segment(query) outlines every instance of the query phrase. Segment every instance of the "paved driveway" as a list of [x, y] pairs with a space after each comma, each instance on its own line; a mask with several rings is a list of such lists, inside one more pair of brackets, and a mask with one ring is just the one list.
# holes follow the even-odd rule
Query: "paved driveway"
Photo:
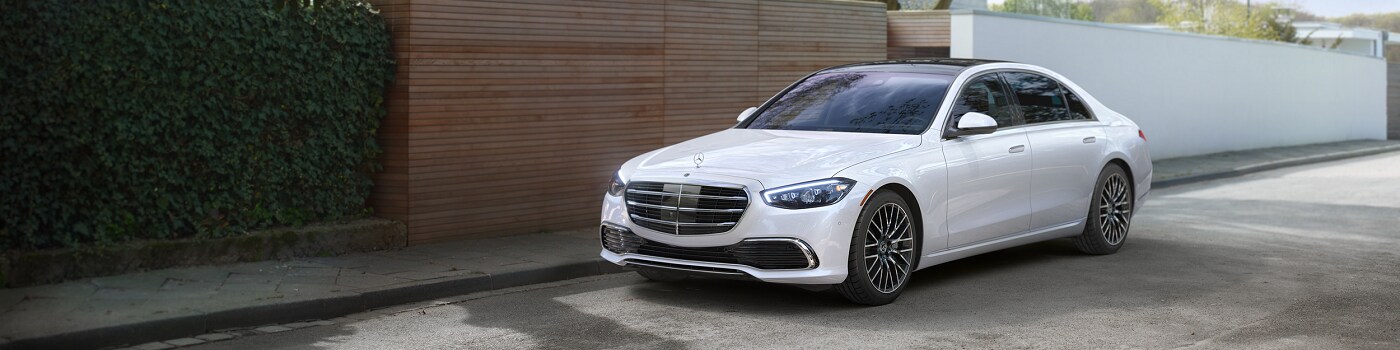
[[969, 258], [918, 272], [902, 299], [891, 305], [871, 308], [849, 305], [834, 295], [782, 286], [733, 281], [690, 281], [678, 283], [649, 283], [630, 272], [460, 297], [456, 303], [409, 310], [353, 322], [250, 337], [202, 346], [197, 349], [264, 349], [319, 348], [354, 349], [427, 348], [852, 348], [1400, 348], [1400, 163], [1400, 153], [1280, 170], [1157, 191], [1137, 217], [1127, 246], [1114, 256], [1080, 256], [1067, 240], [1057, 240]]

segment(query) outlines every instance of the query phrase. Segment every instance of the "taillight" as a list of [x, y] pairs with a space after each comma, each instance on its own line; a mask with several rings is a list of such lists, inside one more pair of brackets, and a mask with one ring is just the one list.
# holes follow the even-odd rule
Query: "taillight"
[[1146, 137], [1144, 132], [1141, 130], [1139, 130], [1139, 136], [1142, 140], [1147, 141], [1147, 137]]

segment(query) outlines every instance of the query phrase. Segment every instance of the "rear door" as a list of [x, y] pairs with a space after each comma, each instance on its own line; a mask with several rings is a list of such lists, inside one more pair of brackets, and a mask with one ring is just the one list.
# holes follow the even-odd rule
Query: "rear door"
[[1016, 71], [1003, 73], [1012, 90], [1025, 122], [1025, 133], [1033, 150], [1030, 174], [1031, 228], [1046, 228], [1086, 218], [1102, 155], [1105, 134], [1100, 124], [1094, 120], [1081, 98], [1052, 78], [1031, 72]]
[[963, 115], [969, 112], [980, 112], [993, 117], [998, 122], [999, 130], [990, 134], [965, 136], [942, 141], [948, 172], [949, 199], [948, 206], [949, 248], [988, 240], [1030, 229], [1030, 188], [1031, 146], [1018, 118], [1009, 92], [997, 74], [991, 73], [971, 78], [964, 86], [952, 109], [948, 124], [954, 126]]

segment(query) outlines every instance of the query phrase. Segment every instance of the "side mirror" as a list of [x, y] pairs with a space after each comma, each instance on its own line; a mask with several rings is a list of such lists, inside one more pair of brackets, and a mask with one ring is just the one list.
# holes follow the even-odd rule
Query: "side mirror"
[[972, 135], [987, 134], [997, 131], [998, 125], [994, 118], [985, 114], [976, 112], [968, 112], [961, 117], [957, 124], [956, 128], [947, 132], [949, 138]]
[[743, 122], [755, 112], [757, 111], [757, 107], [749, 107], [738, 115], [737, 119], [739, 122]]

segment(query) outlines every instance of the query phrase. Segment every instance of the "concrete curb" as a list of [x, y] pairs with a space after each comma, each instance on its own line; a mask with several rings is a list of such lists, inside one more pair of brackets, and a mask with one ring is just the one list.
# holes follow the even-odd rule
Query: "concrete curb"
[[1189, 175], [1169, 179], [1153, 180], [1153, 189], [1164, 188], [1200, 182], [1241, 176], [1254, 173], [1283, 168], [1347, 159], [1396, 151], [1400, 151], [1400, 145], [1393, 145], [1366, 149], [1322, 154], [1237, 167], [1227, 171]]
[[626, 270], [599, 258], [591, 260], [491, 275], [487, 274], [452, 277], [359, 290], [336, 296], [246, 307], [131, 323], [0, 343], [0, 349], [95, 349], [195, 336], [223, 329], [242, 328], [307, 320], [328, 319], [391, 306], [471, 293], [620, 272]]

